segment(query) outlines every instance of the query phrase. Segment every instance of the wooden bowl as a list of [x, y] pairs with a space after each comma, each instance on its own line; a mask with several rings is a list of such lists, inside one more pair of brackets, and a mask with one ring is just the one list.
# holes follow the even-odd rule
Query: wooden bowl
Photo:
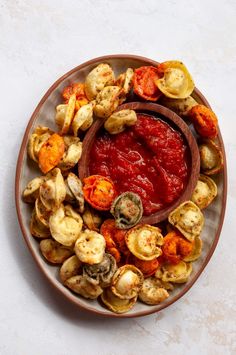
[[[155, 224], [167, 219], [170, 212], [183, 202], [190, 199], [198, 179], [200, 171], [200, 162], [198, 146], [194, 137], [188, 125], [177, 114], [165, 107], [154, 103], [132, 102], [121, 105], [117, 110], [128, 109], [134, 110], [138, 113], [144, 113], [152, 115], [158, 118], [160, 118], [182, 134], [188, 147], [190, 154], [189, 178], [186, 186], [181, 195], [173, 203], [162, 209], [148, 216], [143, 216], [140, 223]], [[103, 126], [106, 119], [97, 119], [95, 123], [91, 127], [87, 133], [83, 141], [83, 151], [79, 166], [79, 176], [81, 180], [90, 175], [89, 168], [90, 154], [93, 143], [99, 131]]]
[[[78, 66], [62, 76], [47, 91], [35, 109], [30, 119], [26, 128], [19, 153], [16, 169], [15, 190], [15, 196], [18, 218], [24, 239], [33, 257], [32, 262], [36, 263], [48, 282], [58, 291], [58, 298], [61, 295], [78, 307], [88, 310], [88, 311], [108, 317], [121, 318], [127, 318], [147, 315], [162, 310], [175, 302], [183, 296], [193, 285], [201, 274], [208, 263], [217, 245], [222, 227], [223, 223], [226, 203], [227, 191], [227, 174], [226, 159], [224, 149], [224, 144], [219, 130], [217, 142], [222, 149], [224, 161], [224, 169], [214, 178], [218, 187], [218, 196], [208, 208], [204, 210], [205, 224], [201, 236], [204, 246], [201, 256], [194, 264], [193, 271], [187, 283], [178, 286], [171, 292], [170, 297], [160, 304], [153, 306], [149, 306], [138, 301], [133, 308], [127, 313], [121, 314], [116, 314], [103, 307], [99, 302], [85, 299], [73, 293], [60, 282], [58, 275], [58, 267], [45, 262], [39, 250], [38, 241], [31, 236], [29, 225], [32, 211], [32, 207], [22, 201], [22, 193], [28, 181], [41, 174], [36, 164], [27, 157], [27, 145], [30, 135], [37, 125], [48, 126], [55, 130], [57, 129], [54, 122], [55, 111], [55, 107], [61, 103], [61, 93], [64, 87], [74, 82], [79, 81], [83, 82], [87, 74], [97, 65], [105, 62], [110, 64], [114, 69], [116, 76], [123, 72], [129, 67], [135, 68], [146, 65], [151, 65], [156, 66], [158, 62], [147, 58], [135, 55], [119, 54], [117, 55], [109, 55], [93, 59]], [[210, 107], [209, 103], [199, 90], [195, 88], [193, 94], [194, 99], [199, 103]], [[42, 284], [43, 288], [48, 286], [46, 282]]]

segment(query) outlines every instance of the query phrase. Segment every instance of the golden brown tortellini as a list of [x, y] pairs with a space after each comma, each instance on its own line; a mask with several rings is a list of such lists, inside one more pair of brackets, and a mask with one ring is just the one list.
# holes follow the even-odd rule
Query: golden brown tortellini
[[154, 277], [149, 277], [144, 280], [142, 287], [139, 293], [139, 299], [143, 302], [150, 305], [154, 305], [158, 304], [162, 302], [169, 297], [169, 294], [167, 290], [163, 287], [163, 283], [161, 281]]
[[111, 134], [117, 134], [124, 131], [126, 127], [134, 126], [137, 120], [137, 116], [134, 110], [124, 109], [126, 110], [121, 110], [112, 114], [106, 121], [104, 125], [104, 128]]
[[182, 99], [186, 98], [191, 95], [194, 89], [194, 82], [191, 76], [186, 67], [182, 62], [176, 61], [168, 61], [161, 63], [158, 67], [158, 71], [160, 78], [156, 80], [156, 84], [160, 91], [166, 96], [170, 98]]
[[87, 97], [90, 101], [95, 99], [101, 90], [106, 86], [108, 86], [113, 85], [115, 80], [114, 73], [110, 65], [106, 63], [101, 63], [90, 72], [87, 76], [85, 80], [85, 93]]
[[126, 264], [118, 269], [114, 275], [112, 280], [111, 291], [118, 297], [122, 299], [131, 299], [137, 296], [142, 286], [144, 278], [142, 272], [137, 268], [133, 265], [130, 265]]
[[67, 177], [66, 181], [67, 191], [67, 195], [71, 196], [69, 198], [71, 202], [76, 203], [79, 214], [84, 212], [84, 198], [82, 186], [82, 182], [81, 181], [74, 173], [70, 172]]
[[88, 229], [99, 232], [100, 228], [100, 224], [101, 225], [103, 220], [102, 219], [101, 215], [95, 210], [87, 206], [82, 216], [84, 222]]
[[204, 140], [199, 146], [200, 161], [201, 169], [202, 172], [207, 175], [213, 175], [217, 173], [222, 170], [223, 166], [223, 156], [220, 147], [213, 141], [209, 139], [208, 140]]
[[66, 196], [66, 190], [65, 183], [63, 177], [59, 168], [55, 168], [50, 172], [46, 175], [46, 181], [43, 182], [40, 187], [39, 192], [39, 196], [41, 201], [45, 207], [49, 210], [53, 210], [57, 209], [64, 200]]
[[80, 234], [75, 244], [75, 248], [74, 249], [76, 254], [80, 261], [91, 265], [93, 264], [97, 264], [101, 262], [102, 262], [104, 256], [106, 243], [104, 237], [100, 234], [94, 231], [91, 231], [87, 229], [84, 232], [80, 233]]
[[125, 95], [123, 89], [121, 89], [117, 86], [107, 86], [98, 94], [96, 100], [96, 104], [94, 108], [94, 112], [97, 117], [106, 118], [108, 118], [116, 109], [121, 102], [122, 98]]
[[195, 237], [199, 236], [202, 230], [204, 223], [204, 217], [201, 211], [198, 206], [191, 201], [186, 201], [180, 205], [173, 211], [170, 214], [168, 218], [169, 222], [176, 228], [190, 241], [194, 241]]
[[56, 108], [56, 112], [55, 121], [58, 126], [60, 130], [60, 134], [63, 135], [67, 134], [70, 128], [75, 112], [76, 99], [76, 95], [74, 94], [72, 94], [69, 99], [68, 104], [66, 104], [58, 105]]
[[199, 238], [201, 237], [196, 237], [194, 241], [194, 245], [192, 250], [191, 252], [188, 256], [184, 257], [183, 261], [187, 262], [191, 262], [196, 260], [201, 256], [202, 250], [202, 246], [203, 244], [201, 239]]
[[58, 166], [63, 172], [73, 168], [78, 162], [81, 157], [82, 153], [82, 143], [78, 137], [75, 137], [67, 135], [69, 136], [64, 136], [65, 150], [64, 154]]
[[35, 202], [35, 211], [37, 220], [38, 220], [47, 228], [49, 228], [49, 225], [50, 211], [44, 206], [39, 197], [38, 197]]
[[211, 203], [217, 195], [217, 186], [214, 181], [209, 177], [202, 174], [200, 174], [199, 179], [196, 186], [192, 196], [191, 199], [200, 209], [203, 209], [210, 205]]
[[190, 275], [192, 271], [192, 265], [191, 263], [187, 263], [183, 261], [181, 261], [177, 264], [167, 264], [163, 266], [163, 271], [162, 280], [166, 282], [180, 283], [184, 283], [187, 282]]
[[134, 70], [131, 68], [127, 68], [126, 72], [121, 74], [120, 74], [115, 83], [116, 86], [118, 86], [123, 89], [125, 94], [127, 95], [129, 92], [133, 84], [133, 82]]
[[188, 112], [195, 106], [199, 104], [198, 103], [192, 96], [189, 96], [183, 99], [175, 99], [162, 96], [160, 99], [160, 104], [168, 108], [173, 111], [180, 116], [185, 118], [188, 116]]
[[29, 139], [28, 146], [28, 154], [32, 160], [33, 158], [33, 160], [38, 163], [38, 158], [39, 152], [44, 143], [48, 140], [53, 133], [48, 127], [38, 126], [31, 135]]
[[34, 209], [31, 216], [30, 227], [30, 231], [33, 236], [39, 239], [42, 239], [49, 238], [51, 235], [49, 228], [47, 227], [43, 224], [40, 221], [37, 217], [35, 210], [36, 209]]
[[106, 287], [101, 295], [101, 299], [102, 301], [107, 307], [111, 311], [119, 314], [128, 312], [134, 305], [136, 303], [137, 299], [137, 295], [134, 297], [130, 299], [122, 299], [118, 297], [113, 293], [109, 287], [107, 289]]
[[163, 245], [163, 237], [161, 233], [159, 228], [150, 225], [144, 224], [146, 225], [139, 225], [129, 230], [126, 235], [125, 238], [127, 246], [131, 253], [139, 259], [144, 260], [152, 260], [158, 257], [162, 254], [161, 246]]
[[77, 275], [70, 278], [65, 281], [65, 285], [74, 292], [86, 298], [91, 299], [96, 299], [103, 291], [103, 290], [98, 284], [90, 283], [84, 276], [80, 275]]
[[73, 255], [64, 261], [62, 266], [61, 266], [59, 274], [60, 274], [60, 278], [63, 283], [65, 283], [66, 280], [74, 276], [78, 275], [82, 273], [82, 264], [79, 260], [76, 255]]
[[47, 261], [53, 264], [61, 264], [73, 254], [73, 250], [66, 247], [60, 244], [56, 241], [52, 239], [45, 239], [40, 242], [40, 251]]
[[29, 203], [34, 203], [37, 198], [38, 198], [39, 194], [39, 189], [42, 183], [46, 180], [45, 176], [41, 176], [33, 179], [28, 183], [24, 190], [22, 195], [24, 202]]
[[93, 101], [81, 107], [77, 112], [74, 117], [72, 124], [72, 128], [74, 136], [77, 136], [79, 131], [80, 130], [85, 131], [89, 128], [90, 128], [93, 122], [93, 109], [95, 105], [95, 101]]
[[73, 246], [79, 236], [82, 229], [83, 221], [80, 215], [69, 205], [64, 206], [63, 207], [63, 203], [56, 211], [51, 214], [49, 221], [49, 225], [52, 237], [58, 242], [63, 245], [69, 247]]

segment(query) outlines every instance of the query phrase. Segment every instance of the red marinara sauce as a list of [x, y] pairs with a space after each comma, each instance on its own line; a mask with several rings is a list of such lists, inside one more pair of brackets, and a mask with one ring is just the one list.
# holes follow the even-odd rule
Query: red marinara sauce
[[142, 200], [144, 211], [144, 215], [149, 215], [158, 211], [166, 207], [177, 199], [185, 188], [187, 182], [189, 169], [189, 152], [182, 135], [160, 119], [146, 114], [137, 114], [138, 119], [136, 124], [123, 132], [115, 135], [111, 135], [101, 130], [94, 142], [91, 150], [89, 168], [90, 174], [97, 174], [105, 176], [111, 179], [115, 185], [118, 193], [129, 191], [139, 194]]

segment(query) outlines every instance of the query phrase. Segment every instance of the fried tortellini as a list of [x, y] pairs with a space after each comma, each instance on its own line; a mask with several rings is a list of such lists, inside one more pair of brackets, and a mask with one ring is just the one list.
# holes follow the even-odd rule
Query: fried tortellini
[[93, 109], [95, 105], [95, 101], [93, 101], [81, 107], [77, 112], [74, 117], [72, 124], [72, 128], [74, 136], [77, 136], [79, 131], [80, 130], [85, 131], [89, 128], [90, 128], [93, 122]]
[[142, 216], [143, 212], [143, 208], [141, 198], [136, 194], [132, 192], [125, 192], [118, 196], [114, 201], [111, 208], [111, 212], [114, 217], [116, 221], [116, 227], [119, 228], [124, 229], [128, 229], [132, 227], [137, 224], [140, 220]]
[[49, 137], [49, 138], [42, 146], [39, 152], [38, 157], [38, 164], [41, 171], [45, 174], [47, 173], [57, 166], [64, 154], [65, 150], [65, 146], [63, 138], [59, 134], [55, 133]]
[[221, 151], [217, 144], [215, 144], [213, 140], [207, 139], [209, 140], [204, 140], [199, 146], [200, 162], [201, 170], [204, 174], [209, 175], [213, 175], [217, 173], [222, 170], [223, 166], [223, 156]]
[[158, 304], [162, 302], [169, 297], [169, 293], [168, 292], [164, 286], [164, 283], [154, 277], [149, 277], [144, 280], [142, 287], [139, 293], [139, 299], [143, 302], [150, 305], [154, 305]]
[[65, 281], [65, 286], [66, 286], [74, 292], [86, 298], [91, 299], [96, 299], [103, 291], [103, 290], [98, 284], [90, 283], [84, 276], [80, 275], [77, 275], [70, 278]]
[[44, 181], [41, 185], [39, 189], [39, 193], [40, 199], [44, 206], [49, 210], [53, 210], [57, 209], [64, 200], [66, 196], [66, 188], [65, 183], [63, 177], [59, 168], [56, 168], [46, 175], [46, 181]]
[[43, 224], [41, 222], [37, 217], [35, 209], [34, 209], [31, 216], [30, 225], [30, 231], [33, 236], [39, 239], [43, 239], [48, 238], [51, 236], [49, 228], [47, 227]]
[[100, 226], [102, 223], [102, 219], [99, 213], [95, 210], [87, 206], [82, 216], [84, 222], [88, 229], [99, 232], [100, 228]]
[[39, 197], [38, 197], [35, 202], [35, 211], [37, 219], [47, 228], [49, 228], [49, 223], [50, 211], [44, 206]]
[[83, 221], [81, 216], [69, 205], [64, 206], [63, 207], [63, 203], [56, 211], [51, 214], [49, 221], [49, 225], [52, 237], [58, 242], [63, 245], [69, 247], [73, 246], [79, 236], [82, 229]]
[[45, 239], [40, 242], [40, 251], [47, 261], [53, 264], [61, 264], [73, 254], [73, 250], [68, 248], [67, 248], [56, 241], [52, 239]]
[[115, 258], [111, 255], [107, 253], [105, 253], [103, 259], [100, 263], [91, 265], [87, 264], [84, 265], [83, 270], [83, 276], [87, 278], [88, 281], [95, 284], [99, 284], [102, 287], [106, 287], [110, 285], [112, 280], [112, 278], [117, 268], [116, 262]]
[[158, 67], [158, 71], [160, 78], [156, 82], [158, 89], [166, 96], [170, 98], [181, 99], [186, 98], [191, 95], [194, 89], [194, 82], [190, 74], [185, 66], [182, 62], [176, 61], [168, 61], [161, 63]]
[[[27, 149], [29, 157], [38, 164], [40, 176], [35, 178], [28, 183], [22, 194], [23, 201], [32, 205], [32, 212], [30, 222], [30, 232], [39, 244], [39, 250], [45, 260], [54, 266], [58, 265], [58, 277], [62, 285], [78, 295], [91, 300], [99, 299], [110, 311], [121, 314], [129, 311], [138, 300], [148, 305], [158, 305], [163, 301], [167, 306], [171, 291], [183, 283], [188, 282], [193, 269], [192, 262], [201, 257], [203, 242], [200, 237], [204, 222], [204, 217], [201, 211], [209, 205], [217, 195], [217, 184], [209, 177], [219, 172], [223, 166], [223, 152], [217, 137], [218, 132], [217, 119], [212, 111], [195, 100], [194, 85], [193, 79], [182, 62], [168, 61], [155, 66], [147, 65], [136, 69], [128, 68], [116, 78], [111, 66], [106, 63], [98, 64], [87, 76], [84, 82], [69, 83], [61, 92], [64, 101], [56, 107], [55, 121], [57, 132], [43, 126], [37, 126], [29, 137]], [[86, 132], [92, 126], [91, 132], [101, 128], [103, 136], [117, 135], [127, 129], [136, 136], [138, 133], [134, 126], [137, 122], [137, 115], [134, 110], [118, 107], [126, 100], [131, 101], [134, 95], [140, 101], [155, 101], [175, 112], [193, 126], [198, 137], [201, 173], [190, 201], [185, 201], [169, 214], [168, 220], [153, 225], [143, 224], [142, 185], [137, 189], [138, 194], [129, 191], [119, 194], [122, 190], [117, 179], [112, 180], [112, 167], [100, 166], [101, 175], [96, 174], [95, 165], [83, 175], [83, 167], [79, 166], [79, 173], [83, 178], [82, 182], [77, 175], [77, 165], [83, 165], [82, 153], [84, 136], [84, 146], [88, 143]], [[97, 149], [109, 156], [110, 143], [104, 139], [101, 145], [95, 144], [92, 149], [91, 158]], [[117, 144], [126, 144], [126, 135], [121, 134], [122, 139], [116, 138]], [[122, 169], [126, 164], [124, 154], [118, 162]], [[141, 310], [148, 306], [138, 304]], [[152, 172], [153, 166], [146, 167]], [[95, 120], [99, 126], [93, 125]]]
[[133, 265], [130, 265], [126, 264], [118, 269], [114, 275], [112, 280], [111, 291], [112, 291], [114, 295], [121, 299], [131, 299], [137, 296], [142, 286], [144, 278], [142, 272], [137, 268]]
[[109, 86], [114, 84], [115, 78], [114, 73], [110, 65], [106, 63], [101, 63], [90, 72], [87, 76], [85, 80], [85, 93], [87, 97], [90, 101], [95, 99], [99, 93], [105, 86]]
[[68, 104], [62, 104], [57, 106], [56, 108], [56, 112], [55, 121], [58, 126], [60, 130], [60, 134], [64, 135], [68, 133], [73, 119], [74, 118], [76, 101], [76, 94], [72, 94], [69, 99]]
[[124, 131], [126, 127], [129, 127], [135, 125], [137, 118], [136, 112], [133, 110], [128, 109], [124, 109], [114, 113], [107, 119], [104, 125], [104, 128], [111, 134], [116, 134], [120, 133]]
[[133, 84], [133, 82], [134, 70], [131, 68], [127, 68], [127, 69], [125, 72], [125, 73], [120, 74], [118, 78], [116, 80], [115, 85], [118, 86], [123, 89], [125, 94], [128, 94]]
[[107, 289], [106, 287], [101, 295], [101, 299], [102, 301], [107, 307], [111, 311], [119, 314], [128, 312], [134, 305], [136, 303], [137, 299], [137, 295], [134, 297], [130, 299], [122, 299], [118, 297], [113, 293], [109, 287]]
[[125, 238], [127, 246], [131, 253], [141, 260], [152, 260], [158, 257], [162, 254], [161, 246], [163, 245], [163, 237], [161, 233], [159, 228], [149, 225], [145, 224], [143, 225], [139, 225], [129, 230], [126, 235]]
[[31, 180], [27, 185], [24, 190], [22, 195], [24, 202], [29, 203], [34, 203], [37, 198], [38, 198], [39, 194], [39, 189], [42, 183], [46, 180], [45, 176], [40, 176]]
[[79, 260], [76, 255], [73, 255], [67, 259], [63, 262], [63, 264], [60, 269], [59, 275], [62, 282], [63, 283], [67, 282], [65, 281], [67, 280], [74, 276], [81, 274], [82, 270], [82, 264]]
[[204, 217], [201, 211], [198, 206], [191, 201], [186, 201], [180, 205], [173, 211], [170, 214], [168, 218], [169, 222], [182, 233], [185, 237], [187, 239], [192, 242], [195, 238], [199, 236], [202, 230], [204, 223]]
[[75, 137], [67, 135], [65, 137], [64, 135], [65, 150], [64, 154], [58, 166], [64, 173], [65, 170], [65, 172], [73, 168], [78, 162], [81, 157], [82, 153], [82, 143], [78, 137]]
[[75, 202], [78, 207], [79, 214], [84, 212], [84, 198], [82, 186], [82, 182], [80, 180], [75, 174], [70, 172], [67, 177], [66, 181], [67, 193], [67, 200], [69, 194], [69, 202]]
[[41, 126], [37, 126], [34, 131], [31, 135], [29, 139], [28, 146], [28, 154], [32, 160], [33, 160], [38, 163], [38, 158], [39, 152], [44, 143], [48, 140], [53, 133], [48, 127]]
[[203, 209], [210, 205], [211, 203], [217, 195], [217, 186], [214, 181], [209, 177], [202, 174], [200, 174], [200, 176], [192, 196], [191, 199], [200, 209]]
[[187, 262], [191, 262], [196, 260], [201, 256], [202, 250], [202, 245], [203, 245], [202, 241], [200, 237], [195, 237], [193, 248], [190, 254], [184, 257], [183, 260], [183, 261]]
[[94, 231], [91, 231], [87, 229], [84, 232], [80, 233], [80, 234], [75, 244], [75, 248], [74, 249], [76, 254], [80, 261], [91, 265], [93, 264], [97, 264], [101, 262], [102, 262], [104, 256], [106, 243], [104, 237], [100, 234]]
[[192, 271], [192, 265], [191, 263], [187, 263], [183, 261], [181, 261], [177, 264], [167, 264], [163, 266], [163, 268], [162, 281], [167, 282], [180, 283], [186, 283]]
[[189, 112], [194, 106], [198, 105], [198, 102], [191, 96], [189, 96], [183, 99], [175, 99], [164, 96], [162, 96], [160, 100], [160, 103], [164, 106], [168, 108], [173, 111], [180, 116], [185, 118], [187, 117]]
[[97, 96], [96, 100], [96, 104], [94, 108], [94, 112], [97, 117], [106, 118], [108, 118], [116, 109], [120, 103], [121, 103], [122, 99], [125, 95], [124, 91], [117, 86], [106, 86]]

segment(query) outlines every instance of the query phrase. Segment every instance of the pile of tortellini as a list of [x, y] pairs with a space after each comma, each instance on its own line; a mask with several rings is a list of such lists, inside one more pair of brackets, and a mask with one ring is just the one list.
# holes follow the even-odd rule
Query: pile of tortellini
[[[39, 165], [42, 174], [28, 183], [23, 192], [24, 202], [34, 205], [30, 223], [31, 234], [39, 241], [39, 248], [44, 258], [51, 264], [60, 265], [59, 273], [61, 282], [73, 292], [88, 299], [98, 299], [110, 310], [117, 313], [129, 312], [138, 299], [148, 305], [156, 305], [168, 298], [175, 285], [187, 282], [192, 270], [192, 262], [201, 257], [202, 243], [200, 236], [204, 223], [204, 217], [201, 210], [207, 207], [217, 195], [217, 185], [210, 176], [219, 172], [223, 166], [222, 152], [214, 140], [217, 136], [217, 121], [213, 112], [204, 106], [197, 103], [191, 95], [195, 84], [183, 63], [175, 61], [163, 62], [157, 67], [148, 66], [135, 69], [129, 68], [116, 79], [110, 64], [102, 63], [95, 67], [87, 76], [84, 83], [73, 83], [64, 89], [62, 95], [64, 102], [56, 107], [55, 122], [58, 128], [56, 133], [47, 127], [37, 126], [30, 136], [28, 144], [28, 156]], [[116, 134], [135, 124], [138, 119], [134, 110], [115, 111], [125, 101], [129, 95], [150, 101], [157, 101], [176, 112], [182, 117], [191, 120], [199, 136], [199, 151], [201, 163], [201, 173], [191, 200], [183, 203], [170, 214], [168, 220], [157, 226], [140, 223], [143, 211], [141, 199], [138, 195], [128, 191], [118, 196], [112, 182], [98, 175], [89, 177], [82, 182], [75, 172], [82, 154], [83, 144], [82, 140], [83, 132], [91, 127], [95, 119], [106, 118], [104, 128], [111, 134]]]

